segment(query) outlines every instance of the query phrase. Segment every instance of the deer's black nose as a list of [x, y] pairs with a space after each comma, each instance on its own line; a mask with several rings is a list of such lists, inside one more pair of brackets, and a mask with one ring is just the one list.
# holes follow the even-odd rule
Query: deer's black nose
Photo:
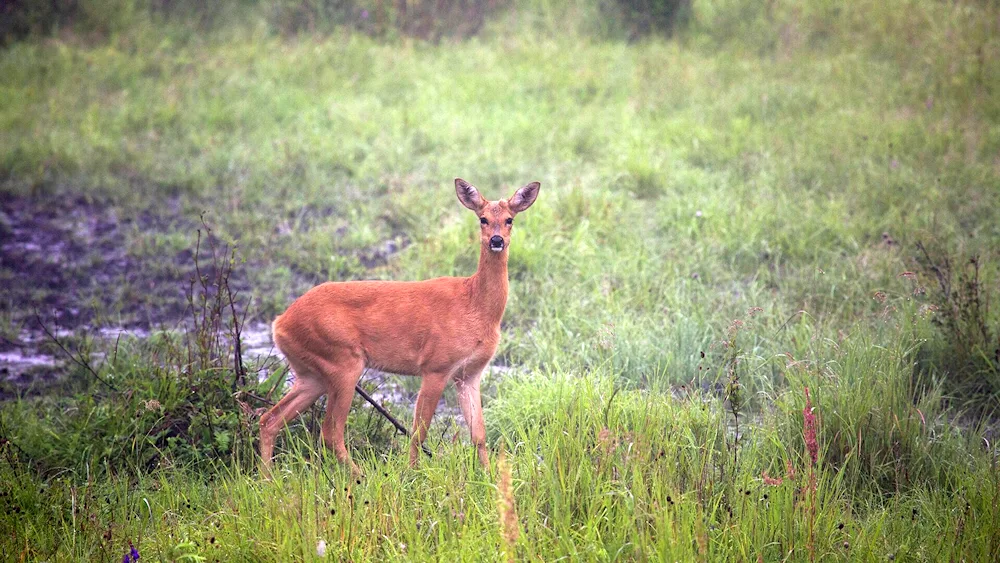
[[504, 241], [502, 237], [496, 235], [491, 237], [490, 242], [490, 249], [496, 251], [502, 250], [504, 247]]

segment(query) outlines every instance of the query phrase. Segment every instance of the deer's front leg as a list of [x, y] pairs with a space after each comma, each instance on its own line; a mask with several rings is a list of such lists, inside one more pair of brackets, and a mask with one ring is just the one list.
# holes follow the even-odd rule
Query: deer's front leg
[[489, 463], [485, 435], [485, 427], [481, 401], [480, 383], [483, 367], [466, 379], [460, 379], [456, 381], [458, 401], [464, 417], [470, 431], [471, 442], [477, 449], [480, 462], [484, 468], [489, 468]]
[[428, 373], [423, 376], [420, 390], [417, 398], [410, 449], [410, 467], [416, 467], [421, 446], [425, 440], [429, 426], [448, 379], [447, 373], [442, 374], [436, 373]]

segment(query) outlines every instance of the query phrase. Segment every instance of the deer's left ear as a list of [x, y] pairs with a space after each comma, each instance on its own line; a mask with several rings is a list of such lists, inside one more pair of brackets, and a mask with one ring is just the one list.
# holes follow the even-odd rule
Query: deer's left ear
[[510, 209], [515, 213], [519, 213], [529, 208], [534, 202], [537, 197], [540, 186], [540, 182], [532, 182], [518, 189], [508, 202]]

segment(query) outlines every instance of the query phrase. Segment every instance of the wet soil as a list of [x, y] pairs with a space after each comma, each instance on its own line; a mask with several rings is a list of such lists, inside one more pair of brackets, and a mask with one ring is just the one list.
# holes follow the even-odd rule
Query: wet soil
[[[170, 318], [179, 318], [186, 306], [183, 259], [181, 254], [151, 263], [128, 249], [129, 234], [135, 230], [156, 231], [167, 228], [167, 218], [143, 211], [132, 217], [123, 217], [117, 209], [81, 198], [63, 197], [36, 198], [5, 195], [0, 205], [0, 311], [4, 321], [0, 335], [0, 381], [24, 387], [56, 378], [63, 360], [50, 350], [52, 343], [45, 330], [65, 338], [78, 329], [94, 333], [111, 324], [108, 319], [113, 318], [119, 330], [131, 330]], [[165, 207], [176, 211], [176, 203]]]
[[115, 208], [96, 204], [80, 198], [53, 198], [42, 200], [24, 197], [5, 197], [0, 208], [0, 275], [4, 288], [0, 309], [15, 321], [33, 320], [36, 314], [47, 323], [64, 330], [103, 324], [98, 316], [113, 310], [125, 325], [149, 324], [167, 318], [178, 318], [185, 308], [184, 278], [190, 276], [183, 252], [153, 261], [130, 252], [127, 245], [130, 231], [163, 231], [168, 221], [176, 223], [178, 219], [167, 219], [144, 211], [133, 217], [122, 217]]
[[[137, 240], [151, 240], [158, 234], [178, 232], [197, 233], [200, 223], [184, 216], [178, 201], [169, 201], [154, 212], [144, 210], [127, 217], [120, 209], [81, 198], [37, 198], [5, 195], [0, 205], [0, 313], [4, 322], [0, 327], [0, 401], [20, 395], [43, 393], [65, 373], [69, 358], [52, 340], [52, 336], [68, 344], [76, 335], [85, 334], [92, 340], [93, 360], [99, 363], [102, 352], [113, 348], [118, 337], [145, 338], [155, 330], [183, 330], [192, 315], [188, 297], [196, 275], [194, 246], [177, 251], [141, 251], [129, 247]], [[262, 379], [283, 360], [271, 343], [270, 326], [251, 316], [241, 335], [243, 361]], [[399, 378], [372, 371], [365, 376], [379, 401], [412, 402], [415, 396]], [[379, 267], [409, 242], [398, 236], [358, 255], [365, 268]], [[245, 296], [253, 293], [246, 276], [237, 268], [228, 274], [229, 289]], [[215, 240], [202, 238], [200, 272], [212, 279], [216, 274], [209, 252]], [[304, 290], [319, 280], [298, 279], [295, 285]], [[242, 267], [255, 267], [250, 259]]]

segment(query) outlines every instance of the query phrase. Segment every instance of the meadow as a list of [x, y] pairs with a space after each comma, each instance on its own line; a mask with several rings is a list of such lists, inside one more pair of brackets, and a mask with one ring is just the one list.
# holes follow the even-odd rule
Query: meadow
[[[256, 3], [208, 23], [153, 13], [94, 30], [70, 26], [15, 41], [0, 50], [1, 334], [4, 351], [27, 346], [63, 354], [38, 328], [44, 324], [76, 358], [0, 384], [0, 553], [12, 560], [119, 560], [133, 545], [144, 561], [317, 560], [1000, 560], [1000, 489], [996, 416], [1000, 386], [1000, 265], [1000, 8], [991, 2], [918, 0], [877, 2], [694, 0], [686, 23], [670, 34], [633, 35], [607, 22], [600, 2], [558, 3], [528, 0], [499, 4], [476, 34], [429, 39], [339, 25], [288, 32]], [[365, 476], [355, 478], [321, 448], [318, 404], [279, 438], [274, 478], [262, 480], [255, 457], [258, 411], [280, 396], [286, 373], [274, 358], [234, 360], [231, 327], [265, 324], [310, 286], [331, 279], [416, 279], [473, 273], [478, 259], [477, 219], [454, 199], [454, 177], [466, 178], [492, 200], [536, 179], [543, 184], [536, 204], [516, 220], [510, 251], [510, 294], [498, 353], [482, 387], [492, 467], [480, 469], [464, 429], [439, 414], [419, 469], [407, 468], [407, 441], [357, 399], [348, 426], [348, 445]], [[414, 405], [397, 400], [386, 406], [408, 424]], [[100, 328], [124, 328], [144, 336], [100, 337]]]

